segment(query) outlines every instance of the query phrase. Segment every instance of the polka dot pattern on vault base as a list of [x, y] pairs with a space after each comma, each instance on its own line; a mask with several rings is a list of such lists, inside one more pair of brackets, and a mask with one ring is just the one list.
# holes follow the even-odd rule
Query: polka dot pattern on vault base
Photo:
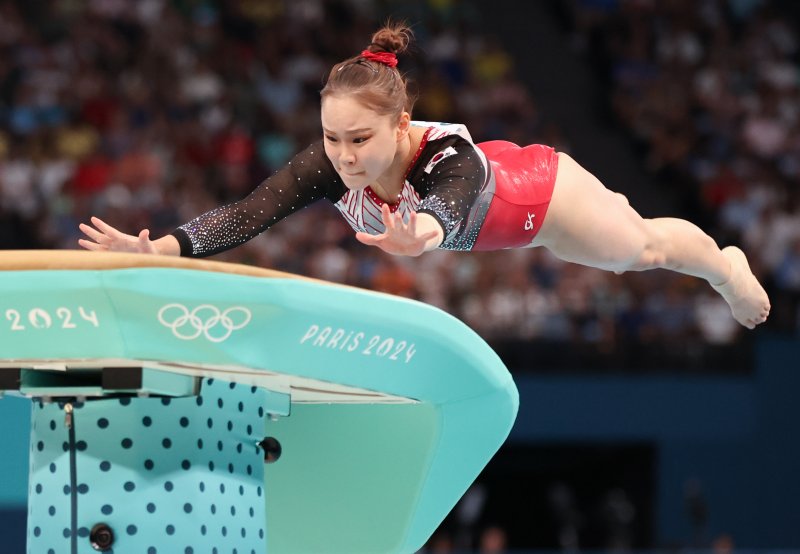
[[176, 398], [107, 398], [73, 404], [72, 433], [65, 423], [64, 403], [33, 404], [28, 542], [29, 553], [70, 554], [73, 543], [78, 544], [78, 552], [93, 552], [89, 538], [90, 530], [102, 522], [112, 529], [115, 539], [110, 552], [159, 554], [263, 553], [265, 541], [265, 503], [263, 487], [263, 454], [258, 446], [262, 434], [266, 391], [213, 379], [205, 379], [200, 396]]

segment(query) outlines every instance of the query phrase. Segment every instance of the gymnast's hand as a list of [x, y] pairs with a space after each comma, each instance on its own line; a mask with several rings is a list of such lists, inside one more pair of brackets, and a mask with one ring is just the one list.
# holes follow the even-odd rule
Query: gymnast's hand
[[435, 248], [442, 242], [443, 232], [436, 220], [426, 214], [422, 224], [420, 226], [419, 216], [414, 212], [410, 212], [408, 224], [404, 222], [399, 212], [392, 213], [385, 203], [382, 207], [382, 219], [386, 229], [384, 233], [377, 235], [372, 235], [360, 232], [355, 233], [356, 239], [364, 244], [378, 247], [390, 254], [409, 256], [418, 256], [424, 252]]
[[82, 232], [92, 240], [79, 239], [79, 245], [88, 250], [98, 251], [131, 252], [153, 254], [161, 254], [154, 241], [149, 239], [149, 230], [143, 230], [136, 236], [125, 234], [96, 217], [92, 217], [91, 221], [95, 228], [82, 223], [78, 226]]

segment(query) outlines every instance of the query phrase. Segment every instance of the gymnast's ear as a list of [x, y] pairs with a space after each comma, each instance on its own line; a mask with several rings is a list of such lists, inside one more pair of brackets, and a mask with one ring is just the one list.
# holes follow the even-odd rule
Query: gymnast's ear
[[410, 130], [411, 126], [411, 120], [410, 115], [407, 111], [403, 111], [399, 116], [397, 125], [396, 138], [397, 142], [402, 141], [408, 134]]

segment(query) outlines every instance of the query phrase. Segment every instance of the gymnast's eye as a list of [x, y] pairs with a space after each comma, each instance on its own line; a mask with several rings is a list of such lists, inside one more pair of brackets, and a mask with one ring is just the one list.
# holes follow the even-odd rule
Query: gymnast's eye
[[367, 141], [370, 137], [358, 137], [353, 139], [353, 143], [357, 144], [361, 144]]
[[325, 135], [325, 139], [329, 141], [330, 142], [337, 142], [337, 139], [334, 137], [329, 135]]

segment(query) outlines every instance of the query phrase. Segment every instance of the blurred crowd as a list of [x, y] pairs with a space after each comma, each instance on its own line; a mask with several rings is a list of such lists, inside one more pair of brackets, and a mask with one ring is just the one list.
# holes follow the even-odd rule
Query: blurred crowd
[[[74, 0], [29, 2], [0, 0], [0, 248], [77, 248], [78, 224], [94, 214], [129, 234], [146, 227], [157, 237], [209, 209], [240, 198], [311, 142], [319, 139], [319, 91], [331, 65], [362, 50], [386, 13], [403, 8], [413, 24], [417, 45], [400, 62], [421, 93], [413, 115], [416, 120], [466, 122], [476, 141], [503, 139], [525, 144], [540, 142], [568, 152], [569, 142], [543, 115], [515, 73], [513, 59], [497, 40], [481, 32], [479, 9], [464, 1], [274, 0]], [[780, 291], [800, 290], [800, 224], [795, 184], [800, 168], [793, 155], [800, 149], [800, 138], [793, 123], [800, 116], [794, 60], [798, 40], [792, 28], [762, 10], [747, 18], [721, 2], [574, 1], [575, 30], [604, 43], [618, 114], [647, 150], [649, 167], [690, 179], [728, 237], [758, 254], [755, 269]], [[392, 257], [358, 243], [332, 206], [323, 201], [293, 216], [244, 246], [217, 257], [403, 295], [436, 305], [467, 322], [488, 340], [533, 340], [590, 345], [598, 351], [619, 351], [622, 344], [669, 344], [668, 350], [690, 350], [699, 344], [726, 345], [742, 335], [725, 304], [702, 281], [665, 272], [616, 275], [564, 263], [540, 249], [482, 253], [433, 252], [415, 259]]]
[[652, 0], [571, 0], [570, 5], [575, 45], [591, 59], [600, 77], [608, 83], [614, 116], [630, 131], [647, 166], [666, 186], [675, 187], [688, 202], [694, 204], [707, 230], [723, 242], [741, 244], [750, 255], [755, 272], [766, 282], [773, 298], [772, 328], [796, 329], [800, 291], [800, 74], [800, 40], [797, 27], [797, 5], [791, 2], [756, 0], [673, 0], [665, 3]]

